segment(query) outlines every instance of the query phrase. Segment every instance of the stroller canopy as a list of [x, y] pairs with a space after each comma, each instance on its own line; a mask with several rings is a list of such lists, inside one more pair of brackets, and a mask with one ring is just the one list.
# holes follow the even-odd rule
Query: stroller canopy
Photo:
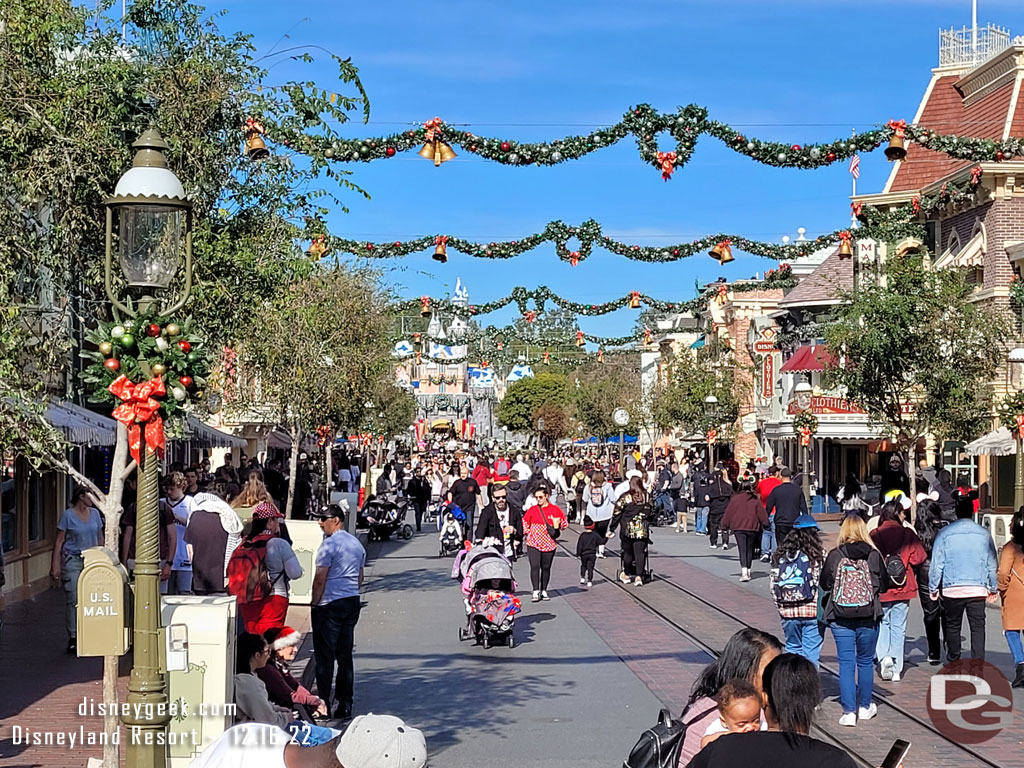
[[461, 574], [463, 578], [482, 566], [486, 563], [493, 563], [503, 564], [508, 576], [503, 575], [480, 577], [474, 575], [474, 581], [478, 578], [511, 578], [511, 566], [502, 553], [493, 547], [477, 545], [471, 548], [462, 560], [460, 567]]
[[480, 582], [489, 580], [512, 581], [513, 577], [511, 565], [503, 558], [479, 559], [469, 572], [470, 587], [475, 587]]

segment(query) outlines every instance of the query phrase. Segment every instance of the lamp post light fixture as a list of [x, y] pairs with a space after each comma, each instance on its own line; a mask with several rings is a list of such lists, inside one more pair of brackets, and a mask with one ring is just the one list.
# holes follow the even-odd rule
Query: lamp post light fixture
[[[168, 167], [164, 153], [168, 147], [155, 127], [150, 127], [132, 145], [137, 151], [131, 168], [122, 175], [111, 198], [106, 199], [106, 238], [104, 280], [105, 292], [116, 310], [130, 317], [147, 310], [167, 317], [184, 306], [190, 295], [192, 280], [192, 204], [186, 197], [181, 182]], [[170, 720], [166, 680], [161, 665], [163, 636], [161, 629], [158, 498], [159, 459], [154, 446], [146, 445], [146, 429], [141, 431], [136, 540], [134, 624], [133, 636], [134, 656], [126, 700], [128, 713], [121, 719], [133, 734], [126, 747], [126, 764], [131, 768], [163, 768], [166, 763], [165, 731]], [[135, 295], [133, 304], [124, 304], [114, 291], [111, 272], [115, 236], [120, 267], [129, 291]], [[167, 307], [161, 307], [155, 293], [169, 289], [180, 265], [182, 249], [185, 257], [184, 286], [179, 298]]]
[[[1024, 504], [1024, 441], [1019, 430], [1014, 430], [1015, 444], [1015, 470], [1014, 493], [1014, 512], [1019, 511]], [[1015, 347], [1008, 355], [1011, 377], [1011, 384], [1019, 391], [1024, 388], [1024, 347]]]
[[[809, 476], [810, 472], [809, 461], [809, 446], [801, 445], [801, 461], [802, 465], [801, 482], [803, 493], [809, 510], [811, 507]], [[802, 411], [808, 410], [811, 406], [811, 401], [813, 390], [809, 382], [805, 379], [798, 382], [794, 388], [794, 394], [798, 408]]]
[[[717, 430], [720, 418], [719, 401], [717, 397], [713, 394], [708, 394], [704, 400], [704, 412], [711, 426], [708, 430], [709, 434], [713, 429]], [[717, 463], [716, 448], [717, 441], [708, 440], [709, 462], [709, 470], [713, 471]]]
[[612, 415], [613, 421], [619, 428], [619, 459], [620, 475], [624, 478], [625, 467], [624, 462], [624, 428], [629, 424], [630, 418], [629, 412], [624, 408], [615, 408]]

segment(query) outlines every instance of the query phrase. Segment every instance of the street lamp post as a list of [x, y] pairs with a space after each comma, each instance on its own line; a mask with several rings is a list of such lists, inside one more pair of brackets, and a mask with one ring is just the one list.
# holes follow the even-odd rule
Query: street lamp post
[[[1020, 510], [1024, 503], [1024, 439], [1019, 428], [1014, 431], [1015, 443], [1015, 470], [1014, 493], [1014, 513]], [[1008, 355], [1011, 371], [1011, 383], [1019, 391], [1024, 388], [1024, 348], [1016, 347]]]
[[[801, 475], [801, 482], [804, 496], [809, 510], [811, 504], [809, 478], [810, 469], [809, 464], [809, 445], [804, 445], [801, 440], [801, 460], [803, 467]], [[794, 392], [798, 407], [805, 412], [811, 405], [811, 398], [813, 390], [811, 386], [805, 379], [795, 385]]]
[[[168, 168], [164, 152], [168, 147], [155, 127], [147, 129], [132, 146], [137, 150], [132, 167], [119, 179], [113, 196], [103, 202], [106, 208], [105, 291], [114, 308], [128, 316], [155, 310], [159, 316], [169, 316], [185, 305], [190, 293], [192, 262], [191, 241], [192, 211], [179, 178]], [[136, 539], [134, 624], [133, 636], [134, 654], [123, 722], [132, 732], [125, 751], [128, 768], [163, 768], [166, 762], [165, 731], [170, 719], [166, 681], [161, 666], [161, 646], [158, 493], [159, 463], [156, 446], [146, 445], [146, 430], [141, 430]], [[155, 293], [169, 288], [180, 263], [183, 234], [185, 265], [183, 293], [171, 307], [160, 308]], [[129, 290], [136, 294], [134, 309], [122, 303], [114, 292], [111, 276], [115, 232], [120, 266]]]
[[[713, 394], [708, 394], [704, 400], [704, 410], [710, 424], [716, 429], [719, 424], [720, 415], [718, 398]], [[717, 440], [713, 441], [709, 437], [708, 441], [709, 461], [709, 469], [713, 470], [717, 463], [716, 450]], [[713, 430], [709, 429], [709, 433]]]

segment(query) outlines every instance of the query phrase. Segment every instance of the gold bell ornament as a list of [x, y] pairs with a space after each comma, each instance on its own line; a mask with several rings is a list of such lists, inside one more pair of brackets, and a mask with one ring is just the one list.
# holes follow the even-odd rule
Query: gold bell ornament
[[844, 231], [839, 234], [840, 241], [838, 253], [839, 259], [844, 260], [851, 259], [853, 255], [852, 240], [850, 231]]
[[646, 345], [650, 345], [653, 344], [653, 336], [651, 330], [648, 328], [644, 328], [644, 339], [643, 343]]
[[550, 353], [549, 351], [545, 351], [543, 357], [543, 364], [548, 365], [550, 365]]
[[630, 309], [639, 309], [641, 306], [640, 298], [640, 294], [637, 290], [630, 293], [629, 306]]
[[905, 132], [907, 125], [905, 120], [890, 120], [887, 124], [893, 131], [888, 147], [885, 150], [885, 155], [890, 162], [900, 161], [906, 158], [907, 152], [905, 142]]
[[437, 235], [435, 238], [435, 250], [432, 259], [441, 263], [446, 263], [448, 259], [447, 256], [447, 243], [449, 239], [447, 235]]
[[603, 349], [599, 349], [598, 353], [597, 354], [597, 362], [601, 364], [605, 363], [604, 357], [604, 353]]
[[585, 346], [585, 340], [584, 335], [582, 331], [577, 331], [576, 336], [576, 346], [581, 347]]
[[326, 240], [324, 235], [316, 235], [313, 239], [309, 248], [307, 249], [306, 254], [311, 260], [318, 261], [327, 253], [327, 249]]
[[425, 318], [431, 316], [431, 311], [430, 298], [427, 296], [422, 296], [421, 299], [421, 317]]
[[730, 238], [717, 243], [710, 251], [709, 255], [723, 265], [736, 259], [732, 254]]
[[245, 154], [251, 160], [261, 160], [266, 158], [270, 154], [265, 142], [262, 137], [265, 133], [265, 130], [261, 123], [253, 118], [247, 118], [245, 125]]

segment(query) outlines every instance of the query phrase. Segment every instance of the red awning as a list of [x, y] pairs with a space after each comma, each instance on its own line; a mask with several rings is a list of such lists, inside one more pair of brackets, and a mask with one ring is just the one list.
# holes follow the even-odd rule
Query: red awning
[[800, 373], [820, 371], [824, 370], [827, 366], [835, 364], [835, 359], [824, 346], [801, 346], [782, 366], [779, 373]]

